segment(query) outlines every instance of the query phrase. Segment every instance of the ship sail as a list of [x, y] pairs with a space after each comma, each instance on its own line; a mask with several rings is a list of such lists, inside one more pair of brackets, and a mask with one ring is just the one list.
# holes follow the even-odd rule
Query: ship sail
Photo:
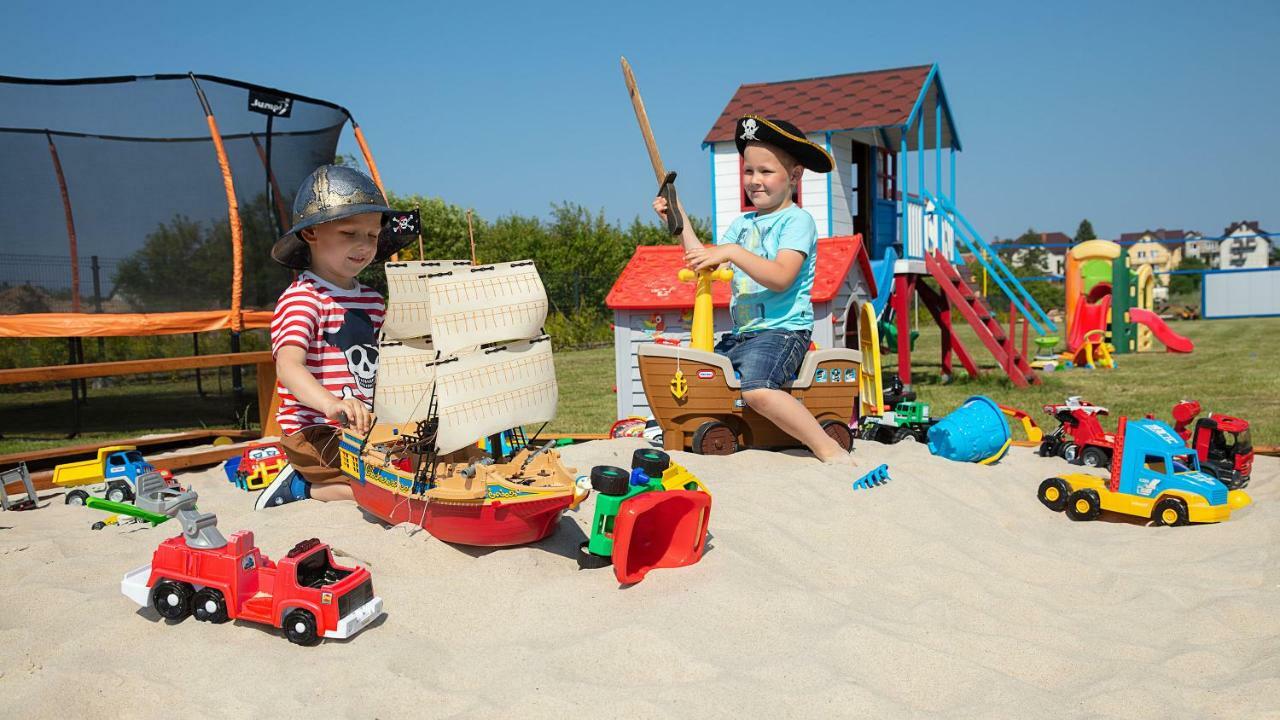
[[546, 318], [548, 303], [544, 287], [532, 260], [481, 266], [453, 268], [426, 273], [430, 332], [435, 349], [447, 357], [469, 347], [506, 340], [533, 338], [539, 334]]
[[547, 422], [554, 418], [558, 397], [550, 337], [543, 335], [532, 340], [515, 342], [439, 361], [433, 365], [439, 424], [436, 440], [437, 451], [447, 454], [473, 443], [480, 438], [522, 425]]
[[380, 422], [400, 424], [426, 417], [434, 376], [433, 362], [438, 357], [428, 338], [416, 338], [399, 341], [383, 340], [379, 346], [379, 363], [375, 386], [374, 412]]
[[388, 299], [382, 331], [386, 337], [394, 339], [407, 339], [428, 336], [431, 332], [431, 309], [428, 282], [432, 274], [469, 267], [469, 262], [460, 260], [442, 261], [387, 262], [385, 266], [388, 288]]

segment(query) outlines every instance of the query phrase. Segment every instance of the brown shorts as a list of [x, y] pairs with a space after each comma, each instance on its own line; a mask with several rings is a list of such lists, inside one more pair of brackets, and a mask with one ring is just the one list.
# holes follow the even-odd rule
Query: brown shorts
[[314, 425], [282, 438], [281, 443], [291, 466], [306, 480], [313, 484], [329, 484], [346, 482], [347, 478], [341, 472], [339, 464], [339, 454], [340, 432], [337, 428], [327, 425]]

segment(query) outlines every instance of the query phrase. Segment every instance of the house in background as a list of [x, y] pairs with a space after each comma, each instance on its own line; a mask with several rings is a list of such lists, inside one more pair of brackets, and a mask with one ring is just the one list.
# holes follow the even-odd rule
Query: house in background
[[1218, 243], [1217, 262], [1212, 264], [1218, 269], [1259, 268], [1267, 267], [1272, 245], [1271, 239], [1267, 237], [1257, 221], [1242, 220], [1231, 224], [1223, 231], [1223, 239]]
[[1142, 265], [1150, 266], [1152, 271], [1156, 273], [1158, 287], [1167, 287], [1170, 279], [1168, 272], [1177, 268], [1183, 257], [1183, 241], [1186, 235], [1183, 230], [1171, 230], [1159, 229], [1139, 232], [1123, 233], [1119, 239], [1119, 244], [1127, 251], [1131, 269], [1135, 271]]
[[1213, 239], [1205, 239], [1203, 235], [1197, 231], [1187, 230], [1184, 235], [1183, 252], [1184, 258], [1195, 258], [1203, 261], [1213, 268], [1217, 268], [1218, 241]]
[[[1064, 275], [1066, 255], [1073, 243], [1072, 238], [1064, 233], [1056, 232], [1039, 233], [1038, 238], [1027, 245], [1042, 246], [1041, 270], [1044, 275], [1056, 276], [1060, 278]], [[1020, 248], [1019, 238], [1005, 241], [995, 241], [1000, 243], [997, 247], [1008, 264], [1014, 267], [1021, 267], [1029, 250]]]

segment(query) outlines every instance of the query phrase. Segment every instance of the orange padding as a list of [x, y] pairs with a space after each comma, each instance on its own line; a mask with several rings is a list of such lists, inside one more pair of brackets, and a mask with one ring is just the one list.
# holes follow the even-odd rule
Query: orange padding
[[[137, 314], [48, 313], [9, 315], [0, 315], [0, 338], [104, 337], [127, 336], [143, 336], [207, 332], [233, 329], [232, 314], [224, 310]], [[244, 329], [268, 328], [273, 314], [269, 311], [244, 311], [242, 315]]]

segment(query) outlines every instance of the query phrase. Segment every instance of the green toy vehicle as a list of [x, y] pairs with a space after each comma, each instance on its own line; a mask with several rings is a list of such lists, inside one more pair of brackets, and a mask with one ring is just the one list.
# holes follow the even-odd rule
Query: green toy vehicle
[[927, 403], [915, 401], [905, 401], [897, 404], [893, 410], [879, 416], [869, 415], [862, 418], [860, 432], [862, 439], [888, 444], [894, 444], [908, 439], [916, 442], [927, 443], [928, 430], [939, 420], [930, 416], [930, 409]]

